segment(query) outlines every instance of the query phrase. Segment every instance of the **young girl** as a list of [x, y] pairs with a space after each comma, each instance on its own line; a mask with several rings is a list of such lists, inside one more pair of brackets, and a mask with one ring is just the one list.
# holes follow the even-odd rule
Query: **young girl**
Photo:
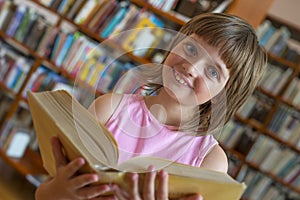
[[[259, 46], [254, 30], [248, 23], [237, 17], [225, 14], [211, 14], [202, 14], [191, 19], [187, 24], [183, 26], [171, 45], [171, 50], [158, 70], [161, 81], [160, 85], [156, 83], [148, 86], [155, 87], [156, 95], [146, 96], [135, 94], [110, 94], [102, 95], [93, 102], [89, 109], [112, 133], [119, 145], [121, 162], [138, 155], [149, 155], [161, 157], [174, 161], [195, 166], [226, 172], [228, 166], [226, 154], [218, 144], [214, 136], [220, 133], [223, 123], [228, 121], [237, 110], [253, 92], [267, 62], [266, 52]], [[116, 185], [109, 185], [91, 186], [90, 184], [102, 178], [94, 174], [77, 174], [78, 170], [84, 165], [84, 159], [80, 158], [68, 162], [62, 152], [62, 147], [58, 140], [54, 138], [52, 142], [57, 168], [57, 175], [39, 186], [36, 193], [36, 200], [58, 199], [103, 199], [107, 198], [130, 199], [168, 199], [168, 174], [163, 170], [156, 171], [151, 165], [149, 171], [146, 175], [141, 194], [139, 186], [137, 173], [128, 173], [128, 180], [131, 190], [127, 191]], [[201, 194], [191, 194], [187, 199], [201, 199]], [[105, 192], [112, 191], [114, 196], [106, 197], [100, 196]], [[157, 186], [154, 185], [157, 178]]]

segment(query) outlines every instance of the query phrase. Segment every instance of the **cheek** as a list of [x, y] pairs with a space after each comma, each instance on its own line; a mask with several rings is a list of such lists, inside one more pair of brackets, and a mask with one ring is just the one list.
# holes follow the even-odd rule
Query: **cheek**
[[218, 94], [221, 90], [221, 86], [214, 84], [210, 81], [208, 81], [202, 78], [197, 78], [194, 83], [195, 89], [195, 93], [200, 104], [203, 103], [204, 103], [210, 100]]

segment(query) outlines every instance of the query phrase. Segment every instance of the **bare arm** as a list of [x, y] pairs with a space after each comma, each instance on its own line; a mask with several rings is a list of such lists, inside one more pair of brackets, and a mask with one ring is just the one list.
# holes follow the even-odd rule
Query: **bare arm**
[[106, 94], [102, 95], [93, 101], [91, 105], [90, 105], [88, 109], [92, 114], [96, 116], [96, 117], [102, 124], [106, 124], [106, 123], [112, 115], [119, 104], [123, 96], [124, 95], [118, 94], [114, 94], [108, 93], [110, 94]]
[[201, 167], [217, 171], [219, 171], [227, 173], [228, 167], [228, 162], [227, 157], [224, 151], [219, 145], [215, 145], [212, 149], [204, 159], [201, 165]]

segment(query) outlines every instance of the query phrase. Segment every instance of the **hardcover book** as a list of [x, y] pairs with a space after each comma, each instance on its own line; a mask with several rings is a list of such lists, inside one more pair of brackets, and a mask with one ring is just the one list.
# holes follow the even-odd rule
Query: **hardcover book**
[[59, 138], [64, 148], [66, 156], [71, 160], [80, 156], [85, 158], [87, 164], [84, 167], [82, 173], [87, 172], [96, 172], [102, 175], [99, 183], [115, 183], [125, 187], [129, 187], [125, 180], [124, 174], [129, 171], [142, 172], [138, 177], [143, 178], [143, 172], [145, 172], [149, 165], [153, 165], [158, 170], [162, 165], [169, 174], [169, 198], [177, 198], [187, 194], [200, 193], [205, 200], [236, 200], [240, 198], [245, 188], [244, 183], [239, 183], [227, 174], [202, 168], [194, 167], [154, 157], [136, 157], [128, 160], [122, 163], [118, 163], [118, 145], [111, 134], [103, 125], [98, 122], [96, 118], [71, 95], [67, 92], [63, 90], [56, 90], [37, 93], [28, 92], [28, 100], [41, 153], [44, 166], [50, 175], [54, 176], [56, 172], [54, 157], [51, 150], [50, 139], [55, 136]]

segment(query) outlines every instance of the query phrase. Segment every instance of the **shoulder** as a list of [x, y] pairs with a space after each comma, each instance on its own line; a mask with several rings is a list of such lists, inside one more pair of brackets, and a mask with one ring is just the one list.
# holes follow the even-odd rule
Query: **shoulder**
[[227, 173], [228, 167], [228, 160], [226, 154], [222, 148], [218, 145], [215, 145], [208, 154], [207, 154], [202, 163], [201, 166], [202, 167], [213, 170]]
[[121, 101], [123, 97], [123, 94], [107, 93], [109, 94], [106, 94], [102, 95], [95, 99], [89, 107], [88, 110], [97, 117], [97, 118], [102, 124], [106, 124], [106, 123], [112, 115], [118, 106]]

